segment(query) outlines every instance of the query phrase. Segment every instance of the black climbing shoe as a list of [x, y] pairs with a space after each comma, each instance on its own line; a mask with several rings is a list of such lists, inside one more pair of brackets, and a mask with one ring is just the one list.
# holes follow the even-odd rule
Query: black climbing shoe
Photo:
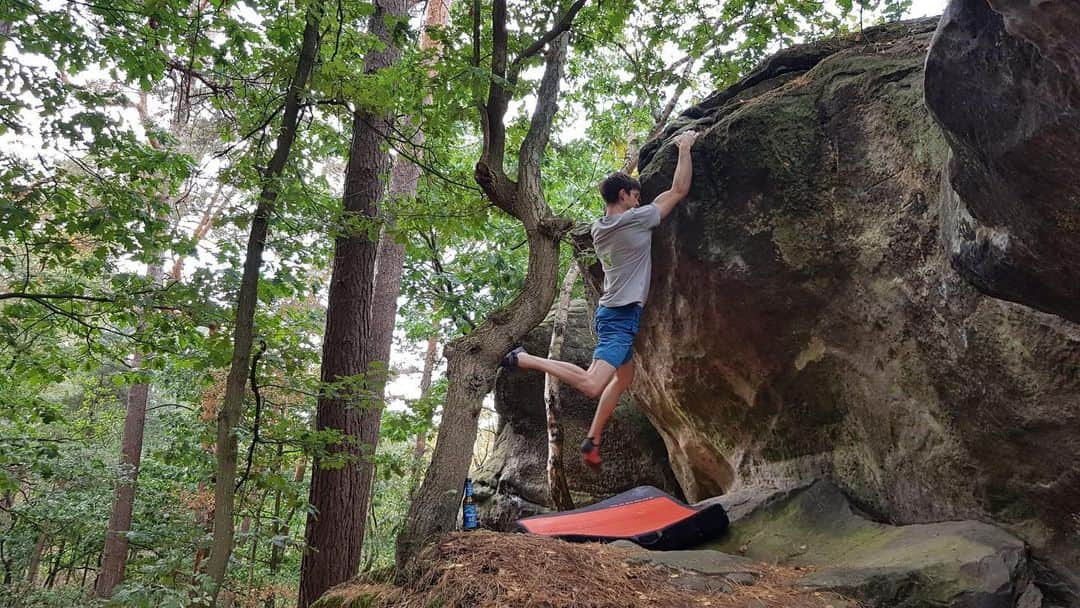
[[602, 460], [600, 454], [600, 444], [594, 442], [593, 437], [587, 437], [581, 445], [582, 458], [585, 464], [594, 470], [598, 470], [601, 466]]
[[500, 366], [507, 369], [516, 369], [518, 365], [518, 355], [526, 352], [524, 348], [519, 346], [507, 353], [500, 362]]

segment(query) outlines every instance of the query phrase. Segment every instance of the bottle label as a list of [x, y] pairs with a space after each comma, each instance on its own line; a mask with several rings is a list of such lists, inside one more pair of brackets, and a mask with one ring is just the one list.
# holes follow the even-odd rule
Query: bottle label
[[465, 504], [463, 507], [463, 529], [467, 530], [476, 529], [478, 526], [478, 522], [476, 506], [475, 504]]

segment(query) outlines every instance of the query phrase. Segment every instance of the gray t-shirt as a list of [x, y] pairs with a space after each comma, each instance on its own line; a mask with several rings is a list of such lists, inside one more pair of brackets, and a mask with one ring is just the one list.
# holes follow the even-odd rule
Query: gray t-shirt
[[605, 273], [603, 294], [599, 301], [601, 305], [611, 308], [636, 303], [645, 303], [648, 294], [651, 276], [651, 245], [652, 231], [660, 222], [660, 210], [656, 205], [648, 204], [611, 217], [607, 216], [601, 217], [592, 224], [591, 231], [595, 248]]

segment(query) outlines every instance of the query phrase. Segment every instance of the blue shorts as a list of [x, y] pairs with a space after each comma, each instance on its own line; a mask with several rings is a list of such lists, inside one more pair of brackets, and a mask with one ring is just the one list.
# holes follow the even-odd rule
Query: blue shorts
[[617, 368], [628, 362], [632, 357], [632, 348], [634, 339], [639, 329], [639, 322], [642, 310], [642, 304], [634, 303], [618, 307], [610, 308], [600, 305], [596, 311], [594, 328], [598, 338], [598, 342], [593, 355], [594, 359], [606, 361]]

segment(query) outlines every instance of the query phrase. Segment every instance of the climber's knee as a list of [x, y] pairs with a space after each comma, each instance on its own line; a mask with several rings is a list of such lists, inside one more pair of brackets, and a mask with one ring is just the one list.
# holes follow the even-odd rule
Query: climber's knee
[[599, 359], [595, 359], [587, 372], [587, 378], [580, 388], [582, 393], [590, 399], [598, 399], [615, 374], [616, 368], [606, 361]]

